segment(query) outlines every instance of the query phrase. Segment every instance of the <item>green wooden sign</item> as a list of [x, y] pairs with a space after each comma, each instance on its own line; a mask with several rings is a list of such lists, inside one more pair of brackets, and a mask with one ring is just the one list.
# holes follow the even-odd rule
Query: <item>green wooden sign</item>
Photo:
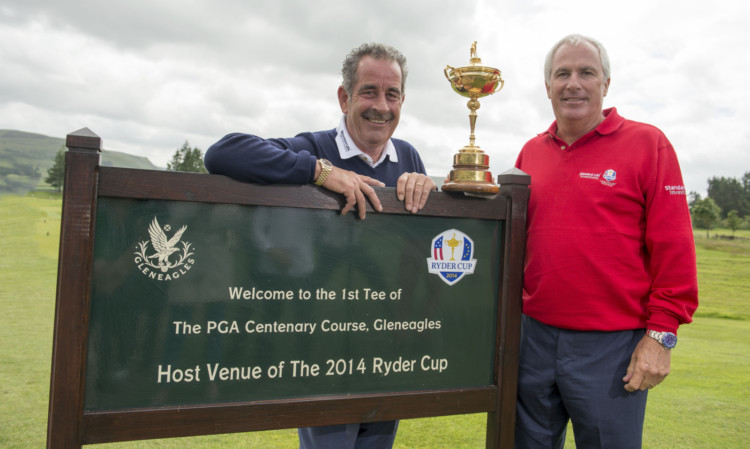
[[86, 371], [85, 410], [98, 410], [251, 401], [316, 396], [461, 388], [493, 385], [499, 263], [502, 253], [500, 235], [503, 222], [495, 220], [371, 214], [363, 221], [328, 210], [109, 198], [98, 200]]
[[68, 135], [51, 373], [47, 447], [51, 449], [79, 449], [88, 444], [475, 413], [487, 413], [486, 448], [513, 448], [526, 214], [530, 177], [514, 169], [498, 176], [499, 194], [491, 199], [434, 192], [418, 215], [407, 212], [392, 188], [374, 188], [383, 208], [377, 212], [368, 207], [366, 220], [341, 215], [342, 196], [314, 186], [263, 186], [237, 182], [223, 176], [103, 167], [98, 164], [102, 140], [87, 128]]

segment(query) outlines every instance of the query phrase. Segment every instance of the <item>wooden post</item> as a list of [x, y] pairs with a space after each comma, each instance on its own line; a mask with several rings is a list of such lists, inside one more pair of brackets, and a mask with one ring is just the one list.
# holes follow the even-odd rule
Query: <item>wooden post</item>
[[58, 261], [57, 295], [52, 358], [47, 449], [81, 448], [81, 417], [83, 410], [84, 374], [88, 309], [89, 303], [92, 254], [94, 238], [94, 213], [96, 198], [98, 169], [102, 145], [101, 139], [86, 127], [67, 136], [66, 145], [68, 149], [65, 159], [65, 173], [61, 225], [60, 255], [66, 255]]
[[530, 176], [518, 169], [514, 168], [499, 175], [497, 181], [500, 186], [500, 193], [507, 196], [507, 216], [506, 225], [510, 228], [505, 233], [505, 251], [500, 270], [503, 277], [500, 292], [501, 303], [498, 309], [498, 364], [500, 371], [495, 374], [495, 381], [498, 386], [498, 412], [488, 412], [486, 447], [490, 449], [505, 448], [510, 449], [514, 448], [514, 438], [516, 414], [516, 403], [520, 338], [520, 319], [522, 308], [523, 273], [525, 249], [526, 217], [529, 193]]

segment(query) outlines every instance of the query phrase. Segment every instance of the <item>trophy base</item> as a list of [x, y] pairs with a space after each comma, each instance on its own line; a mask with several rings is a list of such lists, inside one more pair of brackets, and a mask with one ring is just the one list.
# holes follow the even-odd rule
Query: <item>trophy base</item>
[[462, 148], [459, 152], [454, 155], [453, 167], [457, 169], [474, 169], [473, 171], [480, 170], [478, 169], [487, 170], [489, 167], [489, 156], [484, 153], [479, 147], [470, 145]]
[[466, 194], [473, 194], [477, 196], [493, 196], [499, 192], [499, 187], [495, 184], [489, 169], [489, 156], [484, 153], [481, 149], [472, 143], [462, 148], [458, 153], [454, 155], [453, 168], [450, 173], [448, 179], [440, 189], [449, 192], [462, 192]]
[[449, 180], [441, 186], [441, 190], [451, 192], [460, 192], [489, 195], [493, 195], [499, 193], [499, 187], [493, 182], [491, 172], [484, 170], [458, 168], [450, 171]]
[[451, 192], [461, 192], [467, 194], [474, 194], [477, 196], [495, 196], [499, 191], [499, 186], [492, 184], [467, 182], [446, 182], [441, 188], [442, 191]]

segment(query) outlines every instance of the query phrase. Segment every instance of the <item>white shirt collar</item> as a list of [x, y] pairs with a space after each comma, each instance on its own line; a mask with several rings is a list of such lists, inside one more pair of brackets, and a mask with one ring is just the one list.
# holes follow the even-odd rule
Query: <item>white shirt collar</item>
[[389, 138], [385, 145], [385, 151], [383, 151], [378, 161], [373, 161], [371, 157], [360, 150], [353, 141], [346, 127], [346, 115], [343, 115], [337, 128], [336, 143], [341, 159], [347, 159], [357, 156], [373, 168], [379, 166], [388, 156], [392, 162], [398, 162], [396, 150], [393, 142]]

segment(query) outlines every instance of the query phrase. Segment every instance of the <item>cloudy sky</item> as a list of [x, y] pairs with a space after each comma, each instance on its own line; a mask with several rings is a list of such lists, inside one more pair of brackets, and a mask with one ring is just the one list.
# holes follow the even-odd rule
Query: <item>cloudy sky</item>
[[750, 61], [749, 1], [633, 0], [624, 3], [583, 0], [494, 0], [490, 1], [394, 0], [367, 2], [356, 0], [112, 0], [4, 0], [0, 6], [0, 129], [14, 129], [60, 137], [86, 126], [103, 138], [105, 148], [145, 156], [162, 168], [185, 140], [203, 150], [228, 132], [247, 132], [266, 137], [290, 137], [299, 132], [333, 128], [341, 116], [336, 97], [343, 57], [362, 42], [379, 41], [398, 47], [406, 56], [410, 67], [401, 122], [395, 135], [417, 146], [431, 175], [444, 176], [451, 168], [452, 154], [468, 143], [469, 129], [467, 101], [453, 92], [442, 71], [447, 66], [468, 65], [470, 44], [476, 40], [483, 63], [502, 70], [505, 89], [482, 100], [476, 129], [477, 143], [490, 157], [494, 175], [510, 168], [524, 141], [547, 128], [554, 117], [543, 86], [543, 60], [550, 46], [570, 32], [594, 36], [608, 48], [612, 64], [612, 81], [604, 107], [616, 106], [624, 117], [653, 124], [664, 131], [677, 150], [688, 189], [704, 194], [710, 176], [740, 177], [750, 169]]

